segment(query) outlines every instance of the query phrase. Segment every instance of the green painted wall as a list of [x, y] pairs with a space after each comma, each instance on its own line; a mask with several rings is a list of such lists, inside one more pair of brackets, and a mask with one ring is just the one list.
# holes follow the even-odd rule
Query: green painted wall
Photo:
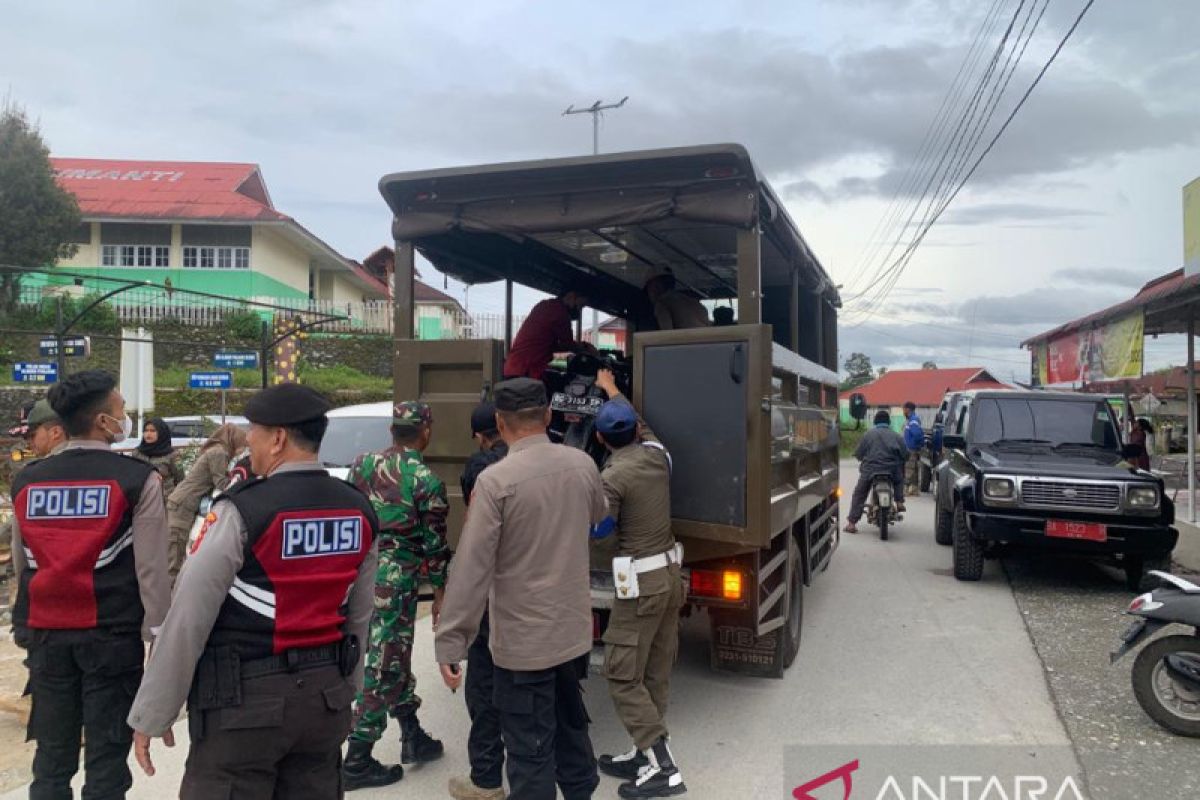
[[[174, 287], [233, 296], [241, 298], [268, 297], [291, 299], [307, 299], [307, 294], [277, 280], [252, 270], [227, 270], [205, 269], [85, 267], [73, 266], [69, 270], [79, 273], [94, 273], [100, 276], [136, 281], [146, 280], [161, 284], [168, 277]], [[71, 279], [67, 278], [58, 281], [49, 276], [31, 275], [21, 281], [27, 286], [37, 286], [49, 283], [69, 283]]]

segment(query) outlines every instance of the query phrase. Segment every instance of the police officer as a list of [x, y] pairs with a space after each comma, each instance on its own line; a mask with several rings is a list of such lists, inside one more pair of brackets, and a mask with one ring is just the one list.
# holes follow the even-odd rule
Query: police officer
[[496, 385], [494, 392], [499, 432], [509, 446], [509, 455], [480, 474], [456, 555], [436, 638], [436, 653], [445, 684], [456, 689], [462, 682], [460, 664], [476, 634], [485, 607], [489, 608], [490, 648], [495, 665], [493, 694], [505, 746], [510, 800], [554, 800], [557, 785], [566, 800], [590, 799], [598, 781], [580, 680], [585, 677], [592, 641], [588, 531], [606, 515], [603, 487], [593, 461], [580, 450], [551, 443], [545, 432], [551, 416], [542, 382], [519, 377]]
[[[452, 777], [449, 783], [449, 794], [456, 800], [503, 800], [505, 795], [502, 786], [504, 754], [498, 711], [493, 701], [494, 667], [489, 647], [488, 615], [485, 609], [477, 634], [468, 651], [465, 681], [465, 697], [471, 724], [467, 745], [471, 771], [470, 777]], [[494, 403], [484, 402], [474, 409], [471, 418], [472, 435], [479, 449], [468, 457], [460, 480], [464, 501], [469, 505], [476, 481], [484, 470], [507, 455], [508, 447], [497, 430], [496, 411]]]
[[312, 389], [294, 384], [280, 384], [255, 394], [243, 411], [251, 423], [248, 439], [255, 475], [266, 476], [238, 484], [221, 495], [178, 577], [173, 602], [128, 719], [135, 732], [135, 755], [146, 774], [154, 775], [149, 739], [160, 736], [173, 746], [171, 726], [187, 698], [191, 741], [180, 796], [185, 800], [218, 798], [324, 800], [341, 796], [341, 744], [352, 726], [351, 706], [361, 674], [361, 641], [370, 618], [376, 558], [377, 520], [369, 502], [355, 489], [327, 475], [317, 462], [317, 452], [326, 428], [329, 403]]
[[[36, 401], [29, 411], [22, 425], [25, 438], [33, 454], [31, 458], [17, 462], [16, 472], [61, 451], [65, 448], [68, 438], [62, 422], [50, 406], [46, 399]], [[0, 547], [6, 547], [11, 544], [13, 519], [11, 518], [0, 524]]]
[[609, 397], [595, 419], [599, 438], [612, 453], [601, 475], [610, 513], [600, 528], [614, 527], [617, 557], [613, 561], [617, 593], [605, 634], [605, 671], [616, 712], [634, 741], [634, 747], [623, 755], [601, 755], [598, 768], [606, 774], [626, 780], [618, 789], [622, 798], [667, 797], [687, 791], [668, 744], [669, 734], [664, 720], [668, 705], [670, 677], [677, 652], [679, 613], [685, 598], [680, 569], [682, 553], [671, 532], [670, 491], [671, 457], [617, 387], [612, 373], [601, 369], [595, 382]]
[[86, 744], [85, 797], [123, 798], [133, 782], [126, 762], [133, 733], [123, 721], [143, 672], [144, 639], [150, 639], [161, 624], [169, 602], [169, 580], [166, 567], [165, 510], [159, 475], [150, 466], [109, 451], [110, 445], [127, 437], [132, 427], [113, 375], [96, 369], [72, 374], [50, 390], [47, 400], [71, 439], [55, 456], [26, 467], [14, 480], [13, 558], [19, 585], [13, 625], [17, 642], [27, 648], [33, 706], [28, 735], [37, 741], [30, 797], [36, 800], [71, 798], [70, 779], [78, 771], [81, 727]]
[[372, 748], [385, 732], [389, 713], [400, 722], [402, 737], [401, 763], [429, 762], [443, 756], [443, 745], [423, 731], [416, 715], [421, 702], [416, 694], [411, 665], [422, 562], [427, 564], [428, 579], [434, 590], [433, 622], [436, 627], [444, 590], [449, 554], [446, 538], [447, 496], [444, 484], [423, 461], [422, 454], [431, 442], [433, 419], [428, 404], [408, 400], [394, 406], [392, 427], [393, 447], [386, 451], [361, 455], [351, 467], [347, 479], [368, 497], [380, 520], [379, 565], [375, 581], [375, 607], [371, 622], [363, 691], [356, 704], [357, 722], [349, 740], [344, 773], [347, 790], [393, 784], [404, 776], [400, 765], [384, 766], [371, 756]]

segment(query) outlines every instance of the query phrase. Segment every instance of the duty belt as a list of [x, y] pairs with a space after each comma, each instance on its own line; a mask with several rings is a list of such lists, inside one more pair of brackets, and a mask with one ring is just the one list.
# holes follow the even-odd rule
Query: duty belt
[[331, 644], [312, 648], [292, 649], [280, 654], [265, 658], [243, 661], [240, 666], [241, 677], [245, 679], [339, 664], [339, 644]]
[[680, 565], [682, 561], [683, 549], [681, 544], [677, 543], [672, 549], [656, 555], [633, 560], [633, 568], [638, 574], [642, 574], [664, 568], [672, 564]]

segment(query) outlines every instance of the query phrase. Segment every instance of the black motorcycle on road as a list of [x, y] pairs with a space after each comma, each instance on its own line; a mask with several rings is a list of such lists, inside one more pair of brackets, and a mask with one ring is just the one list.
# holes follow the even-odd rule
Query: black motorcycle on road
[[1135, 696], [1144, 711], [1159, 725], [1177, 735], [1200, 737], [1200, 586], [1164, 572], [1152, 572], [1165, 586], [1135, 598], [1126, 613], [1139, 617], [1122, 635], [1120, 645], [1111, 655], [1111, 663], [1115, 662], [1166, 626], [1174, 623], [1192, 628], [1191, 635], [1175, 634], [1155, 639], [1145, 646], [1138, 655], [1132, 668], [1132, 684]]
[[889, 534], [889, 527], [900, 519], [895, 502], [893, 476], [888, 473], [879, 473], [871, 476], [871, 490], [865, 510], [867, 522], [878, 526], [880, 531], [880, 540], [887, 541]]

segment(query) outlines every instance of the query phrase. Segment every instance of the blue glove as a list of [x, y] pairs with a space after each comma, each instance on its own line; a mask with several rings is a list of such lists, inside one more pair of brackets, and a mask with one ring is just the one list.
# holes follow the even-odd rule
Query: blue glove
[[602, 539], [608, 537], [615, 531], [616, 525], [614, 518], [610, 516], [606, 516], [601, 522], [591, 527], [590, 534], [590, 539]]

